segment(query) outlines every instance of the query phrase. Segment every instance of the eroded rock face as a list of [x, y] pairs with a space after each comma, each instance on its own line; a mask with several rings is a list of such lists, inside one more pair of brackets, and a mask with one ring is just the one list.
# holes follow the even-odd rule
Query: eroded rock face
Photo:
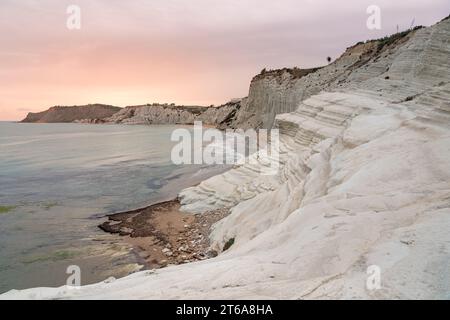
[[[237, 126], [246, 119], [242, 126], [250, 125], [258, 127], [278, 127], [282, 133], [281, 164], [292, 162], [290, 151], [312, 146], [328, 138], [336, 137], [339, 131], [346, 127], [352, 118], [373, 109], [372, 105], [397, 104], [403, 103], [411, 106], [420, 101], [424, 101], [423, 106], [414, 111], [438, 121], [450, 121], [445, 110], [448, 99], [448, 74], [441, 68], [449, 68], [445, 43], [448, 34], [444, 30], [445, 21], [433, 27], [415, 30], [393, 38], [390, 42], [371, 41], [348, 48], [342, 56], [330, 65], [298, 75], [287, 69], [271, 71], [257, 76], [252, 80], [250, 93], [247, 103], [242, 106], [232, 126]], [[265, 191], [277, 189], [289, 176], [289, 172], [303, 179], [306, 173], [298, 173], [305, 165], [294, 160], [294, 169], [285, 168], [288, 172], [276, 177], [259, 176], [258, 170], [251, 165], [245, 165], [209, 179], [194, 187], [183, 190], [180, 195], [182, 210], [197, 212], [224, 207], [232, 207]], [[253, 110], [254, 117], [245, 117], [249, 110]], [[432, 79], [426, 74], [436, 72], [436, 77]], [[438, 51], [434, 52], [439, 44], [445, 44]], [[420, 57], [422, 61], [418, 61], [417, 52], [422, 52]], [[288, 109], [288, 113], [280, 113]], [[261, 109], [256, 111], [256, 105]]]
[[185, 106], [180, 106], [164, 104], [165, 105], [157, 104], [127, 107], [105, 120], [106, 122], [128, 124], [192, 124], [196, 121], [201, 121], [207, 125], [222, 126], [226, 127], [228, 122], [230, 122], [236, 112], [240, 108], [241, 100], [237, 100], [217, 107]]
[[37, 113], [29, 113], [25, 119], [20, 122], [53, 123], [60, 123], [80, 121], [81, 122], [100, 122], [118, 112], [121, 108], [109, 105], [95, 104], [89, 104], [91, 105], [79, 106], [55, 106], [45, 111]]
[[[216, 224], [211, 237], [213, 248], [221, 248], [229, 238], [235, 239], [234, 254], [236, 258], [254, 254], [259, 263], [265, 260], [262, 253], [287, 266], [283, 270], [291, 270], [293, 279], [298, 277], [304, 286], [292, 291], [293, 296], [306, 298], [323, 297], [444, 297], [450, 283], [442, 287], [440, 277], [431, 275], [422, 259], [450, 239], [442, 231], [450, 227], [448, 194], [450, 190], [450, 168], [447, 161], [450, 150], [450, 21], [446, 20], [432, 27], [415, 31], [384, 48], [379, 55], [370, 57], [338, 82], [328, 83], [328, 92], [322, 92], [300, 102], [295, 111], [276, 116], [273, 125], [281, 131], [281, 169], [278, 175], [270, 177], [258, 175], [256, 166], [244, 165], [204, 181], [199, 186], [182, 190], [180, 197], [183, 209], [189, 212], [199, 212], [225, 206], [231, 207], [231, 214]], [[374, 263], [385, 271], [387, 288], [383, 291], [368, 292], [364, 286], [365, 268]], [[449, 253], [442, 251], [427, 261], [441, 271]], [[407, 274], [408, 281], [401, 283], [398, 273]], [[319, 291], [309, 291], [305, 288], [315, 283]], [[427, 232], [434, 228], [440, 236], [436, 238]], [[418, 280], [425, 285], [419, 287], [410, 284]], [[418, 240], [424, 244], [422, 248], [414, 247]], [[407, 271], [412, 262], [414, 271]]]
[[[230, 128], [272, 128], [277, 114], [291, 112], [296, 110], [300, 102], [322, 91], [330, 91], [342, 89], [354, 82], [358, 82], [378, 76], [385, 73], [389, 70], [389, 64], [384, 59], [391, 56], [419, 30], [411, 30], [386, 39], [369, 41], [365, 43], [360, 43], [348, 48], [337, 60], [330, 64], [322, 67], [310, 69], [282, 69], [263, 72], [252, 79], [250, 86], [248, 99], [239, 111], [235, 121], [231, 123]], [[390, 73], [385, 75], [389, 77]]]

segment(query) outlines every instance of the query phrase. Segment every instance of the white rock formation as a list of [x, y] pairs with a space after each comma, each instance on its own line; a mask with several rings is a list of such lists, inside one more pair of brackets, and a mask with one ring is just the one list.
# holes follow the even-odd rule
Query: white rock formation
[[[91, 285], [77, 290], [66, 288], [41, 288], [10, 292], [0, 297], [4, 299], [23, 298], [133, 298], [140, 299], [163, 298], [240, 298], [263, 299], [367, 298], [371, 299], [394, 298], [450, 298], [450, 65], [450, 18], [434, 26], [416, 31], [390, 51], [372, 59], [361, 68], [354, 68], [338, 86], [302, 101], [294, 112], [277, 116], [274, 125], [282, 131], [282, 168], [277, 176], [259, 176], [255, 167], [243, 166], [205, 181], [197, 187], [185, 190], [181, 195], [185, 210], [200, 211], [225, 206], [232, 206], [232, 214], [215, 225], [212, 236], [213, 246], [219, 250], [230, 237], [236, 240], [231, 248], [214, 259], [152, 271], [140, 272], [114, 282]], [[367, 285], [367, 268], [374, 264], [380, 271], [381, 288], [372, 290]]]
[[237, 100], [217, 107], [183, 106], [154, 104], [150, 105], [130, 106], [121, 110], [105, 120], [107, 122], [126, 124], [192, 124], [196, 121], [201, 121], [205, 124], [212, 125], [226, 125], [226, 122], [233, 117], [236, 112], [240, 107], [241, 100]]

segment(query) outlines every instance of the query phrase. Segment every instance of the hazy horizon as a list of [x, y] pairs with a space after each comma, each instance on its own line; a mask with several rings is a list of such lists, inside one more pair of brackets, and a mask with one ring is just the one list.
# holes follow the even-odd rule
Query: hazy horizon
[[[123, 106], [159, 102], [198, 105], [222, 104], [232, 99], [246, 96], [251, 78], [265, 68], [271, 69], [297, 66], [303, 68], [325, 65], [327, 55], [334, 59], [344, 52], [345, 48], [357, 42], [388, 35], [409, 28], [411, 24], [429, 26], [448, 16], [450, 0], [436, 0], [432, 3], [422, 0], [380, 1], [352, 0], [342, 4], [330, 0], [238, 1], [201, 0], [194, 2], [171, 0], [136, 1], [102, 0], [97, 1], [77, 0], [3, 0], [0, 5], [0, 120], [7, 121], [21, 120], [29, 112], [42, 111], [54, 105], [79, 105], [98, 103]], [[66, 27], [67, 7], [72, 4], [81, 7], [81, 30], [70, 30]], [[374, 4], [381, 8], [381, 30], [370, 30], [366, 27], [367, 7]]]

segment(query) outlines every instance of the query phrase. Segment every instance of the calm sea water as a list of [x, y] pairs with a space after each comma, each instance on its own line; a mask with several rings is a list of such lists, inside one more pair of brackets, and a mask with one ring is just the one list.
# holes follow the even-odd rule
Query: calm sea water
[[174, 143], [169, 140], [174, 126], [141, 126], [62, 124], [28, 124], [0, 122], [0, 293], [9, 290], [40, 286], [59, 286], [65, 284], [68, 276], [66, 272], [68, 265], [78, 265], [81, 269], [81, 283], [86, 284], [101, 281], [111, 276], [120, 277], [139, 269], [140, 258], [119, 237], [102, 232], [97, 225], [103, 221], [104, 214], [142, 207], [151, 203], [172, 198], [183, 188], [195, 184], [208, 177], [223, 171], [224, 167], [211, 167], [196, 165], [176, 166], [170, 162], [170, 152]]

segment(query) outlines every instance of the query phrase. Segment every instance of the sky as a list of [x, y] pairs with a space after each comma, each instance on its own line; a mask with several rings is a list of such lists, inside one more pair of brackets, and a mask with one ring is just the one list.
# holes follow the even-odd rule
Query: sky
[[[219, 105], [235, 98], [247, 96], [251, 78], [265, 68], [271, 69], [296, 66], [304, 68], [324, 65], [328, 56], [335, 59], [348, 47], [361, 40], [373, 39], [396, 32], [409, 28], [412, 24], [430, 26], [450, 14], [450, 0], [313, 0], [75, 0], [0, 0], [0, 120], [21, 120], [29, 112], [42, 111], [53, 105], [79, 105], [91, 103], [101, 103], [122, 106], [159, 102], [198, 105]], [[365, 24], [370, 15], [365, 11], [372, 4], [380, 7], [381, 29], [370, 30]], [[71, 16], [67, 9], [71, 4], [80, 7], [80, 29], [67, 29], [67, 21]]]

